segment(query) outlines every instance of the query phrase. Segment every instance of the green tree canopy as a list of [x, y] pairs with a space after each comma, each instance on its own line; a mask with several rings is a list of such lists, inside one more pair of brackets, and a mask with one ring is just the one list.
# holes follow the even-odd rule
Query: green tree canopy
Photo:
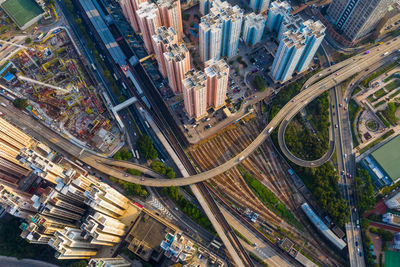
[[21, 109], [25, 109], [29, 104], [28, 99], [21, 98], [17, 98], [13, 101], [13, 105], [18, 108]]

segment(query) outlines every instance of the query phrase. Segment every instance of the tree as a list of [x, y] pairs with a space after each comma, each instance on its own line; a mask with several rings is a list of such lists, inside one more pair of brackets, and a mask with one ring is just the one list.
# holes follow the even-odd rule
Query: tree
[[17, 98], [13, 101], [13, 105], [18, 108], [21, 109], [26, 109], [24, 108], [28, 107], [29, 103], [28, 104], [28, 99], [21, 98]]
[[32, 39], [28, 37], [28, 38], [25, 39], [25, 44], [30, 44], [32, 41]]
[[253, 80], [253, 83], [255, 87], [258, 91], [265, 91], [266, 87], [266, 84], [264, 80], [260, 75], [256, 75]]
[[141, 174], [141, 172], [135, 169], [127, 169], [127, 172], [132, 175], [140, 176]]
[[140, 152], [144, 157], [145, 159], [149, 160], [153, 160], [157, 158], [158, 157], [158, 153], [154, 147], [153, 143], [151, 139], [148, 135], [143, 135], [139, 137], [137, 143]]

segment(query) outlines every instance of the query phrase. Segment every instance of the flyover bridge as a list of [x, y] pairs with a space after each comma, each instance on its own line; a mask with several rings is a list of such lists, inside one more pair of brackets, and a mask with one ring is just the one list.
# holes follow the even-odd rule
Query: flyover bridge
[[[371, 49], [369, 55], [360, 54], [341, 62], [337, 67], [333, 68], [329, 71], [325, 71], [328, 75], [299, 93], [291, 101], [287, 103], [261, 132], [253, 142], [248, 147], [231, 159], [216, 168], [189, 177], [172, 179], [155, 178], [153, 179], [143, 179], [142, 177], [129, 175], [126, 178], [123, 172], [109, 167], [112, 166], [117, 166], [122, 163], [111, 160], [101, 159], [94, 160], [92, 154], [89, 153], [81, 155], [80, 160], [97, 169], [105, 173], [123, 180], [147, 186], [161, 187], [168, 186], [183, 186], [201, 182], [223, 173], [238, 164], [245, 158], [254, 152], [267, 138], [270, 134], [272, 130], [276, 128], [282, 120], [293, 118], [297, 113], [314, 99], [329, 89], [341, 83], [353, 75], [367, 68], [374, 63], [379, 61], [386, 56], [391, 56], [391, 53], [400, 47], [400, 40], [395, 40]], [[138, 168], [139, 165], [128, 162], [124, 166], [131, 168]], [[383, 56], [387, 52], [389, 53]]]

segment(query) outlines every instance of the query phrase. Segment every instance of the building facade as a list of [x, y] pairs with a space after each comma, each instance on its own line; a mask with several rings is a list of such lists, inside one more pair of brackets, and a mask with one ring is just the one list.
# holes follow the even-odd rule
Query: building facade
[[394, 1], [392, 0], [333, 0], [328, 8], [327, 12], [330, 21], [336, 28], [340, 32], [348, 39], [352, 41], [359, 39], [363, 37], [375, 29], [380, 20], [383, 18], [389, 7]]
[[266, 20], [261, 14], [249, 13], [251, 14], [246, 15], [245, 20], [244, 18], [242, 37], [245, 43], [249, 45], [254, 45], [260, 42], [262, 38], [264, 32]]
[[227, 1], [223, 2], [216, 0], [212, 2], [209, 14], [202, 17], [200, 25], [199, 36], [200, 56], [202, 61], [204, 62], [213, 58], [219, 59], [221, 56], [229, 58], [237, 54], [238, 47], [241, 30], [243, 15], [243, 11], [237, 6], [231, 6]]
[[289, 31], [283, 34], [283, 38], [280, 43], [275, 56], [271, 69], [271, 74], [275, 81], [285, 82], [291, 78], [293, 73], [294, 72], [303, 52], [305, 45], [305, 39], [303, 35], [299, 32]]
[[198, 120], [202, 118], [207, 115], [207, 79], [205, 74], [201, 71], [197, 71], [193, 69], [185, 73], [185, 78], [182, 82], [183, 84], [183, 88], [184, 102], [185, 110], [189, 117]]
[[130, 24], [136, 33], [138, 33], [140, 29], [139, 28], [138, 20], [136, 12], [139, 8], [139, 5], [144, 2], [148, 2], [145, 0], [121, 0], [120, 3], [123, 13], [127, 20]]
[[225, 106], [226, 93], [227, 91], [229, 76], [229, 70], [230, 72], [229, 66], [223, 59], [219, 60], [211, 59], [205, 63], [206, 67], [204, 71], [207, 79], [207, 106], [215, 109], [216, 110], [224, 106]]
[[139, 5], [139, 9], [137, 11], [138, 22], [139, 26], [146, 49], [149, 54], [153, 53], [154, 51], [152, 36], [155, 35], [157, 29], [162, 26], [161, 18], [160, 15], [159, 10], [156, 4], [152, 3], [144, 2]]
[[157, 1], [157, 5], [159, 8], [160, 15], [161, 17], [162, 25], [168, 28], [171, 27], [174, 29], [179, 41], [181, 41], [183, 36], [182, 16], [181, 11], [181, 7], [180, 0], [159, 0]]
[[258, 13], [262, 13], [268, 10], [270, 4], [270, 0], [250, 0], [249, 5], [252, 9], [253, 11]]
[[165, 49], [167, 50], [164, 54], [165, 63], [167, 71], [167, 75], [170, 86], [175, 94], [183, 92], [182, 81], [186, 72], [190, 70], [190, 58], [189, 51], [184, 44], [179, 45], [177, 44], [172, 44]]
[[268, 14], [266, 24], [266, 29], [271, 32], [279, 33], [282, 23], [283, 22], [285, 17], [289, 15], [291, 10], [291, 7], [289, 3], [285, 1], [275, 1], [271, 3], [271, 6], [268, 12]]
[[174, 44], [177, 44], [178, 42], [177, 36], [175, 30], [171, 27], [167, 29], [167, 28], [163, 26], [157, 29], [156, 30], [156, 34], [152, 36], [155, 53], [159, 69], [159, 70], [165, 79], [166, 78], [168, 74], [164, 57], [164, 53], [167, 52], [167, 47]]

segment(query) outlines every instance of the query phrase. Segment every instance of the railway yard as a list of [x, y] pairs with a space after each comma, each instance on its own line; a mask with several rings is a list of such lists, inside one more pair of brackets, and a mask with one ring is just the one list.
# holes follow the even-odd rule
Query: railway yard
[[29, 99], [28, 110], [37, 118], [54, 129], [83, 144], [102, 152], [111, 150], [120, 143], [121, 134], [115, 123], [111, 121], [106, 113], [100, 97], [98, 86], [82, 61], [80, 53], [76, 50], [69, 36], [66, 31], [59, 28], [39, 38], [27, 46], [18, 46], [15, 54], [2, 64], [1, 74], [3, 85], [17, 97]]
[[[235, 167], [209, 181], [210, 185], [217, 193], [224, 200], [244, 217], [250, 213], [257, 213], [259, 217], [253, 224], [257, 229], [262, 231], [273, 244], [283, 245], [285, 237], [290, 238], [293, 243], [305, 253], [325, 264], [336, 265], [341, 260], [334, 256], [330, 248], [322, 244], [318, 236], [314, 235], [314, 231], [307, 228], [308, 222], [299, 208], [301, 204], [305, 202], [305, 192], [301, 192], [286, 173], [290, 167], [280, 159], [271, 141], [266, 141], [258, 151], [243, 161], [240, 167]], [[262, 128], [262, 119], [257, 120], [253, 117], [238, 122], [224, 129], [217, 134], [191, 147], [187, 153], [200, 171], [215, 168], [241, 151], [254, 139]], [[301, 225], [297, 227], [285, 221], [265, 205], [259, 198], [243, 177], [240, 168], [242, 168], [269, 189], [292, 214]], [[257, 115], [257, 118], [262, 118], [262, 115]], [[292, 234], [287, 236], [288, 231]]]

